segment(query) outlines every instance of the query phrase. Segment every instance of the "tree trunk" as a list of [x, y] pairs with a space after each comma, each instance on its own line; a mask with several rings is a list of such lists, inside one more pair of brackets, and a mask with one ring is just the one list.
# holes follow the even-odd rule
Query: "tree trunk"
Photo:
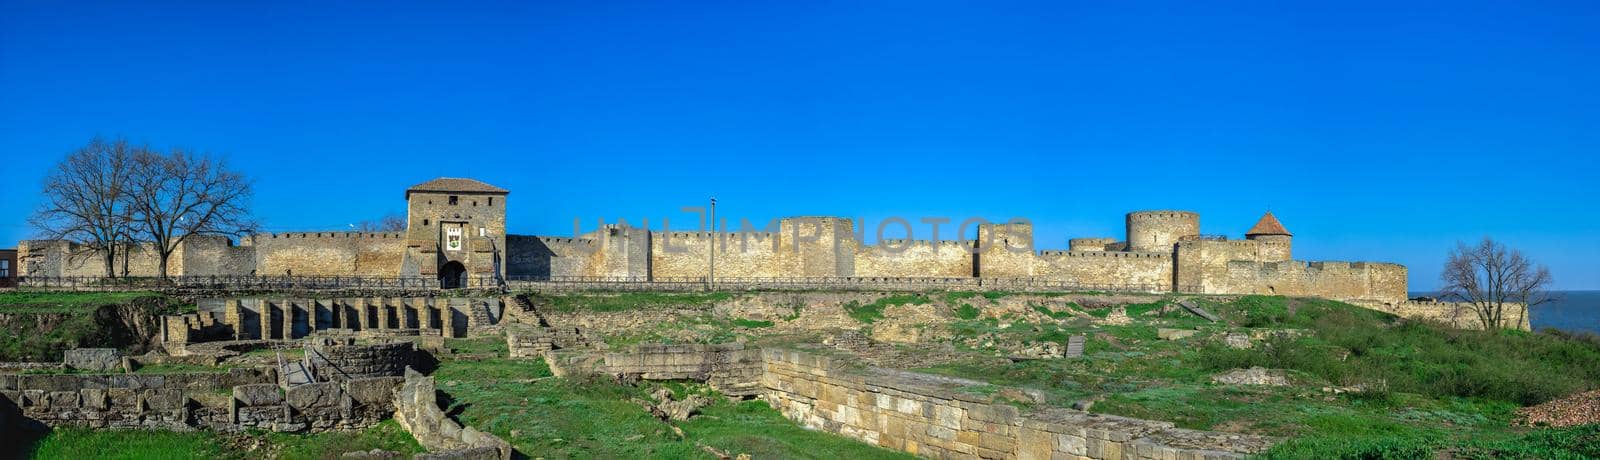
[[106, 277], [116, 278], [115, 265], [115, 255], [114, 246], [108, 245], [105, 250], [104, 259]]

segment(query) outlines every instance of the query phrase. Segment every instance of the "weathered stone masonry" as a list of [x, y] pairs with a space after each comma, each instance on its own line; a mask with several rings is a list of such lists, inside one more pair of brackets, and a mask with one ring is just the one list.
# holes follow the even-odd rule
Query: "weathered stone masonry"
[[807, 427], [930, 458], [1048, 459], [1205, 459], [1239, 458], [1268, 448], [1277, 440], [1260, 436], [1181, 429], [1170, 423], [1094, 414], [1067, 409], [1047, 408], [1024, 412], [1000, 399], [960, 389], [984, 386], [982, 382], [879, 368], [844, 369], [823, 357], [793, 350], [745, 348], [742, 344], [713, 345], [642, 345], [614, 352], [550, 351], [543, 353], [557, 375], [592, 372], [651, 380], [699, 379], [721, 387], [747, 389], [737, 394], [756, 395], [790, 418]]
[[[1406, 300], [1406, 268], [1400, 265], [1374, 262], [1306, 262], [1292, 260], [1292, 235], [1269, 212], [1239, 240], [1201, 235], [1200, 215], [1187, 211], [1140, 211], [1127, 213], [1125, 238], [1090, 237], [1073, 239], [1067, 251], [1035, 249], [1031, 226], [1025, 223], [977, 224], [976, 241], [960, 242], [952, 234], [940, 241], [887, 240], [875, 245], [862, 244], [863, 224], [842, 217], [797, 217], [781, 219], [762, 229], [720, 233], [655, 230], [612, 224], [573, 238], [506, 234], [507, 190], [470, 179], [440, 178], [407, 188], [407, 230], [387, 233], [322, 232], [261, 234], [246, 237], [236, 247], [224, 238], [196, 237], [186, 241], [170, 263], [176, 275], [281, 275], [437, 278], [446, 287], [473, 281], [490, 285], [509, 279], [597, 277], [643, 281], [705, 278], [714, 252], [718, 278], [997, 278], [1034, 280], [1076, 286], [1110, 286], [1154, 292], [1302, 295], [1392, 305]], [[20, 273], [26, 276], [104, 275], [95, 253], [63, 241], [24, 241], [19, 244]], [[125, 253], [127, 273], [138, 276], [155, 275], [154, 249], [142, 244]]]

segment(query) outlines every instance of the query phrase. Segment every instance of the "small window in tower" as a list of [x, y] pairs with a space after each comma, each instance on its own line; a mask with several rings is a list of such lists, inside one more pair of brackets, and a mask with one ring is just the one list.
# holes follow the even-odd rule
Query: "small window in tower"
[[477, 206], [477, 202], [478, 201], [474, 200], [471, 202], [471, 206], [475, 207]]
[[488, 197], [487, 200], [487, 204], [488, 206], [492, 206], [494, 205], [494, 201], [493, 197]]
[[424, 219], [423, 224], [424, 226], [428, 226], [430, 224], [430, 220], [428, 219]]
[[449, 196], [448, 200], [448, 204], [453, 206], [454, 205], [458, 205], [458, 196]]
[[480, 237], [485, 237], [487, 236], [487, 232], [485, 227], [479, 227], [479, 233]]

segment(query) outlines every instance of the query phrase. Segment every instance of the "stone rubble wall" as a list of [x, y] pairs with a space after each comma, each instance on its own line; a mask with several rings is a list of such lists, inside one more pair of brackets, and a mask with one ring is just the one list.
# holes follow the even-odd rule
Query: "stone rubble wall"
[[312, 352], [307, 355], [322, 379], [343, 380], [376, 377], [402, 377], [406, 368], [416, 361], [416, 344], [408, 341], [396, 341], [387, 343], [371, 344], [316, 344], [311, 346]]
[[601, 352], [582, 350], [560, 350], [543, 352], [543, 356], [555, 375], [559, 377], [588, 374], [600, 374], [645, 380], [692, 380], [704, 382], [718, 391], [732, 396], [754, 396], [761, 392], [760, 380], [763, 369], [761, 349], [747, 347], [742, 343], [710, 344], [694, 344], [678, 345], [642, 344], [615, 351]]
[[761, 391], [759, 383], [763, 370], [761, 349], [747, 347], [742, 342], [706, 345], [694, 344], [680, 345], [641, 344], [622, 350], [605, 353], [603, 364], [598, 371], [603, 373], [640, 378], [646, 380], [691, 380], [704, 381], [714, 389], [725, 394], [734, 395], [755, 395]]
[[[1408, 301], [1395, 303], [1363, 302], [1357, 304], [1367, 308], [1386, 312], [1407, 318], [1441, 322], [1455, 328], [1480, 330], [1484, 328], [1483, 323], [1478, 316], [1476, 307], [1470, 303], [1458, 302], [1423, 301]], [[1531, 331], [1530, 317], [1525, 304], [1507, 304], [1503, 313], [1510, 328]]]
[[403, 377], [375, 377], [354, 379], [341, 382], [325, 382], [294, 386], [285, 391], [275, 384], [253, 384], [233, 387], [230, 409], [230, 427], [249, 428], [291, 432], [359, 429], [369, 427], [390, 416], [395, 410], [393, 394], [403, 383]]
[[830, 432], [929, 458], [1066, 459], [1207, 459], [1240, 458], [1271, 446], [1273, 439], [1248, 435], [1179, 429], [1170, 423], [1094, 414], [1064, 409], [1041, 409], [1024, 414], [1016, 407], [977, 393], [959, 391], [962, 386], [982, 385], [978, 382], [891, 370], [843, 371], [827, 359], [795, 351], [764, 350], [763, 399], [792, 419], [810, 428]]
[[468, 459], [485, 458], [486, 450], [493, 449], [495, 456], [487, 458], [511, 459], [512, 448], [509, 443], [493, 435], [459, 423], [448, 417], [438, 405], [435, 380], [407, 368], [401, 387], [394, 394], [394, 417], [423, 447], [434, 452], [417, 458], [435, 458]]
[[229, 417], [228, 404], [222, 392], [233, 386], [272, 382], [275, 378], [271, 370], [249, 369], [233, 369], [226, 373], [147, 374], [106, 374], [102, 375], [68, 374], [49, 375], [41, 374], [0, 375], [0, 396], [21, 409], [22, 416], [53, 426], [80, 426], [96, 428], [153, 428], [185, 430], [198, 426], [226, 425]]

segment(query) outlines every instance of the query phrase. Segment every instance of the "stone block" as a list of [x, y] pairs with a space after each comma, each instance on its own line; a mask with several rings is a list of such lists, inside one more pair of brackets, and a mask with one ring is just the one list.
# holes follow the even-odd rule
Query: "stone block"
[[21, 401], [18, 401], [20, 406], [24, 407], [44, 405], [46, 392], [42, 390], [32, 389], [34, 390], [23, 390]]
[[144, 391], [141, 396], [144, 406], [151, 410], [164, 411], [173, 411], [183, 409], [187, 404], [187, 398], [183, 395], [182, 390], [174, 389], [152, 389]]
[[301, 385], [290, 388], [285, 395], [285, 399], [291, 407], [302, 410], [312, 408], [339, 407], [342, 393], [338, 383], [328, 382]]
[[1039, 430], [1024, 428], [1018, 431], [1017, 452], [1019, 460], [1045, 460], [1049, 459], [1056, 446], [1056, 438], [1050, 433]]
[[368, 406], [388, 406], [392, 404], [395, 391], [403, 383], [404, 379], [400, 377], [375, 377], [377, 378], [354, 379], [347, 382], [345, 386], [347, 392], [354, 401], [360, 404]]
[[46, 394], [43, 406], [53, 410], [60, 410], [77, 409], [79, 406], [79, 400], [80, 394], [76, 391], [53, 391]]
[[110, 407], [127, 408], [137, 408], [140, 401], [139, 396], [139, 390], [124, 388], [110, 388], [106, 390], [106, 395], [109, 401]]
[[106, 392], [108, 390], [102, 389], [84, 389], [79, 391], [81, 408], [93, 410], [104, 410], [108, 408]]
[[1080, 456], [1086, 455], [1086, 441], [1084, 437], [1070, 434], [1058, 434], [1056, 437], [1056, 449], [1062, 452], [1073, 455]]
[[233, 387], [233, 398], [239, 401], [241, 406], [272, 406], [282, 403], [283, 397], [277, 384], [252, 384], [250, 385], [241, 385]]
[[1189, 337], [1195, 335], [1198, 331], [1187, 329], [1180, 329], [1160, 328], [1158, 331], [1158, 338], [1166, 340], [1177, 340]]
[[122, 370], [122, 356], [119, 350], [112, 348], [78, 348], [64, 351], [63, 363], [69, 368], [99, 372], [118, 371]]

